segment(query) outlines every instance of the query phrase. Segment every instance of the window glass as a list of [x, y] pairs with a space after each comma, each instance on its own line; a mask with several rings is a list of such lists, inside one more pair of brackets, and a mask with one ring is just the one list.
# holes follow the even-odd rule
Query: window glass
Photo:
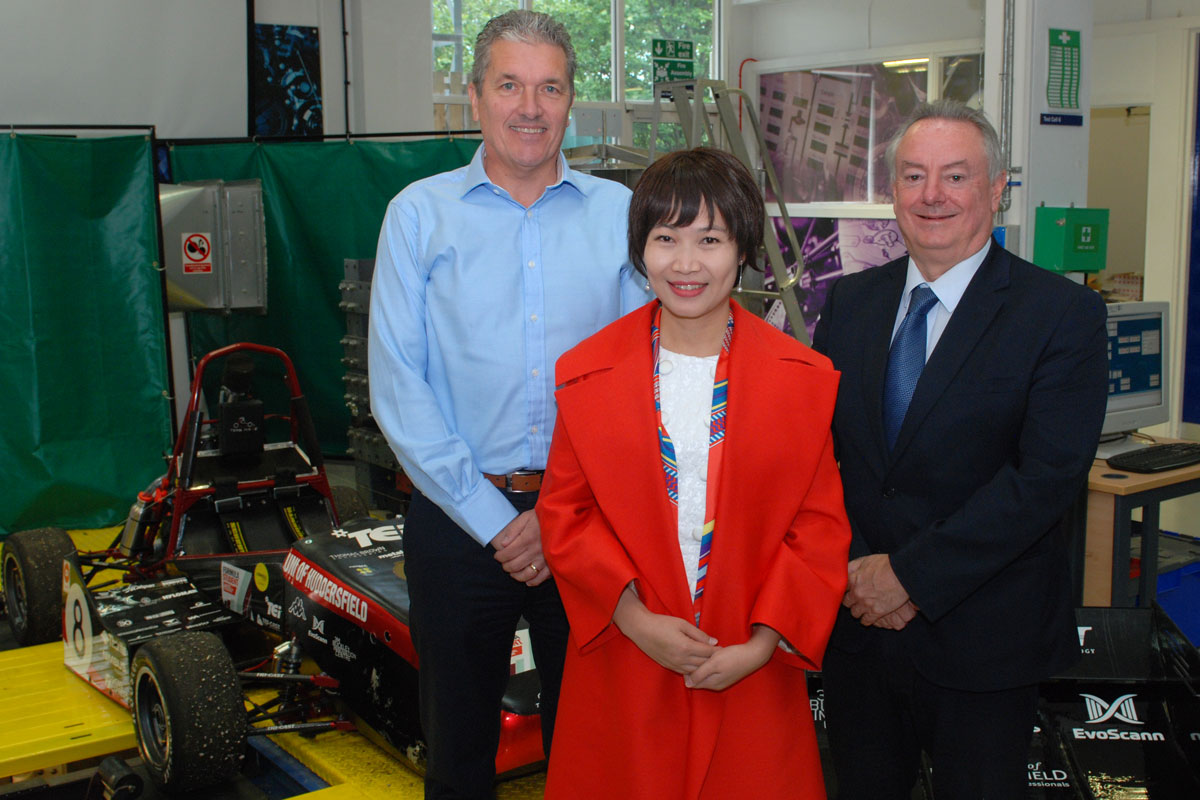
[[713, 46], [713, 0], [625, 0], [625, 98], [632, 100], [653, 100], [654, 66], [651, 51], [654, 39], [694, 42], [694, 78], [708, 77]]
[[[660, 122], [655, 148], [657, 153], [663, 153], [686, 149], [686, 141], [682, 127], [679, 123], [671, 122]], [[650, 139], [652, 128], [651, 122], [634, 122], [633, 127], [633, 146], [637, 148], [648, 149], [650, 145]]]
[[564, 25], [571, 36], [577, 59], [575, 82], [576, 99], [588, 101], [612, 101], [612, 70], [611, 17], [609, 0], [534, 0], [532, 9], [549, 14]]
[[474, 45], [475, 39], [489, 19], [515, 7], [512, 0], [431, 0], [432, 6], [433, 56], [433, 67], [434, 71], [462, 72], [464, 85], [474, 60]]
[[962, 101], [973, 108], [982, 109], [983, 54], [968, 54], [941, 58], [942, 72], [941, 93], [943, 97]]
[[[577, 54], [576, 86], [577, 100], [612, 101], [610, 0], [535, 0], [534, 10], [548, 13], [567, 27]], [[474, 61], [474, 39], [490, 19], [515, 7], [512, 0], [431, 0], [433, 19], [433, 70], [462, 73], [464, 88]]]

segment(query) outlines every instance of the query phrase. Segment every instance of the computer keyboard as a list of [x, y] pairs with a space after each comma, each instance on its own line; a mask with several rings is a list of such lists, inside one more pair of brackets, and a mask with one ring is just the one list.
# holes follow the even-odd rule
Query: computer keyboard
[[1113, 456], [1105, 460], [1108, 466], [1121, 471], [1141, 473], [1150, 473], [1180, 468], [1200, 462], [1200, 442], [1154, 444]]

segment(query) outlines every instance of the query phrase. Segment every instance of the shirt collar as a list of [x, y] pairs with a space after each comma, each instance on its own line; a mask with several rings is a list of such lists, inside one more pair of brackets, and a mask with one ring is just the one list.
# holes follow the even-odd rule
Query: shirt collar
[[946, 308], [949, 313], [953, 314], [971, 280], [980, 267], [988, 252], [991, 242], [990, 238], [982, 248], [971, 256], [955, 265], [932, 282], [927, 281], [921, 274], [913, 259], [909, 256], [904, 291], [902, 297], [902, 310], [906, 310], [913, 289], [923, 283], [928, 285], [938, 299], [939, 303]]
[[[485, 145], [481, 142], [466, 170], [464, 178], [462, 196], [464, 197], [475, 189], [481, 186], [498, 189], [508, 195], [507, 190], [491, 181], [486, 172], [483, 164]], [[586, 192], [577, 179], [578, 173], [569, 168], [564, 154], [560, 151], [558, 155], [557, 174], [557, 181], [546, 188], [547, 193], [557, 190], [562, 185], [572, 186], [575, 190], [586, 196]]]

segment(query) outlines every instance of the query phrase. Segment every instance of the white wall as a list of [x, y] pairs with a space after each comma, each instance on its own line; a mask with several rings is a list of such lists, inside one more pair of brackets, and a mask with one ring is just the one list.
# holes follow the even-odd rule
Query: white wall
[[237, 135], [246, 133], [246, 45], [244, 0], [107, 0], [101, 3], [78, 0], [11, 0], [0, 4], [0, 124], [154, 124], [160, 137]]
[[[0, 11], [0, 124], [155, 124], [160, 138], [239, 137], [247, 133], [247, 41], [245, 0], [3, 0]], [[428, 130], [432, 127], [430, 35], [430, 0], [346, 0], [352, 131], [356, 133]], [[341, 3], [337, 0], [256, 0], [256, 22], [319, 27], [326, 133], [345, 132]]]
[[352, 35], [352, 50], [359, 61], [357, 68], [352, 64], [352, 73], [359, 76], [357, 85], [352, 86], [352, 129], [356, 132], [388, 132], [427, 131], [433, 128], [432, 85], [432, 32], [431, 5], [429, 0], [348, 0], [347, 5], [355, 8], [355, 26]]
[[846, 0], [834, 4], [824, 0], [792, 0], [778, 3], [752, 2], [735, 5], [729, 22], [733, 27], [751, 31], [748, 41], [739, 40], [740, 49], [730, 54], [734, 66], [743, 58], [753, 57], [764, 61], [806, 55], [811, 55], [983, 37], [984, 27], [984, 0]]

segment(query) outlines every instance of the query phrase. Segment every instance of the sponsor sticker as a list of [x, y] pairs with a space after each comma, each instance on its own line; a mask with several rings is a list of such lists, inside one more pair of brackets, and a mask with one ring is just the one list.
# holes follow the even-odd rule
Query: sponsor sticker
[[374, 547], [356, 552], [336, 553], [329, 556], [330, 560], [342, 560], [350, 558], [359, 558], [369, 555], [377, 555], [383, 557], [387, 550], [386, 546], [381, 545]]
[[1087, 646], [1087, 637], [1089, 632], [1093, 631], [1093, 626], [1077, 626], [1077, 632], [1081, 654], [1088, 655], [1095, 654], [1096, 648]]
[[[1097, 725], [1113, 722], [1141, 726], [1145, 723], [1139, 719], [1134, 702], [1137, 695], [1133, 693], [1124, 694], [1110, 701], [1088, 693], [1079, 693], [1085, 702], [1087, 716], [1086, 725]], [[1099, 729], [1080, 727], [1072, 727], [1072, 735], [1076, 740], [1153, 741], [1165, 741], [1166, 736], [1162, 732], [1142, 730], [1130, 730], [1112, 726]]]
[[402, 540], [402, 530], [398, 525], [383, 525], [351, 531], [336, 528], [331, 534], [337, 538], [347, 538], [355, 540], [360, 548], [369, 548], [372, 542], [398, 541]]
[[365, 623], [368, 617], [368, 607], [366, 602], [363, 598], [316, 570], [308, 570], [303, 585], [305, 590], [309, 596], [320, 600], [333, 609], [343, 612], [348, 616]]
[[255, 585], [260, 592], [266, 592], [269, 585], [269, 572], [266, 564], [259, 562], [254, 569], [254, 579]]
[[335, 656], [345, 661], [352, 662], [357, 659], [357, 654], [348, 646], [340, 640], [340, 638], [335, 636], [332, 641], [332, 649]]
[[1042, 762], [1032, 762], [1027, 765], [1027, 781], [1030, 788], [1071, 788], [1068, 774], [1064, 769], [1050, 768]]
[[1132, 693], [1123, 695], [1108, 703], [1097, 696], [1081, 692], [1080, 696], [1084, 698], [1088, 715], [1087, 724], [1097, 724], [1113, 719], [1130, 724], [1139, 725], [1145, 724], [1138, 719], [1134, 702], [1137, 694]]
[[248, 571], [227, 562], [221, 562], [221, 595], [222, 603], [231, 610], [239, 614], [245, 614], [248, 606], [248, 591], [250, 583], [251, 575]]

